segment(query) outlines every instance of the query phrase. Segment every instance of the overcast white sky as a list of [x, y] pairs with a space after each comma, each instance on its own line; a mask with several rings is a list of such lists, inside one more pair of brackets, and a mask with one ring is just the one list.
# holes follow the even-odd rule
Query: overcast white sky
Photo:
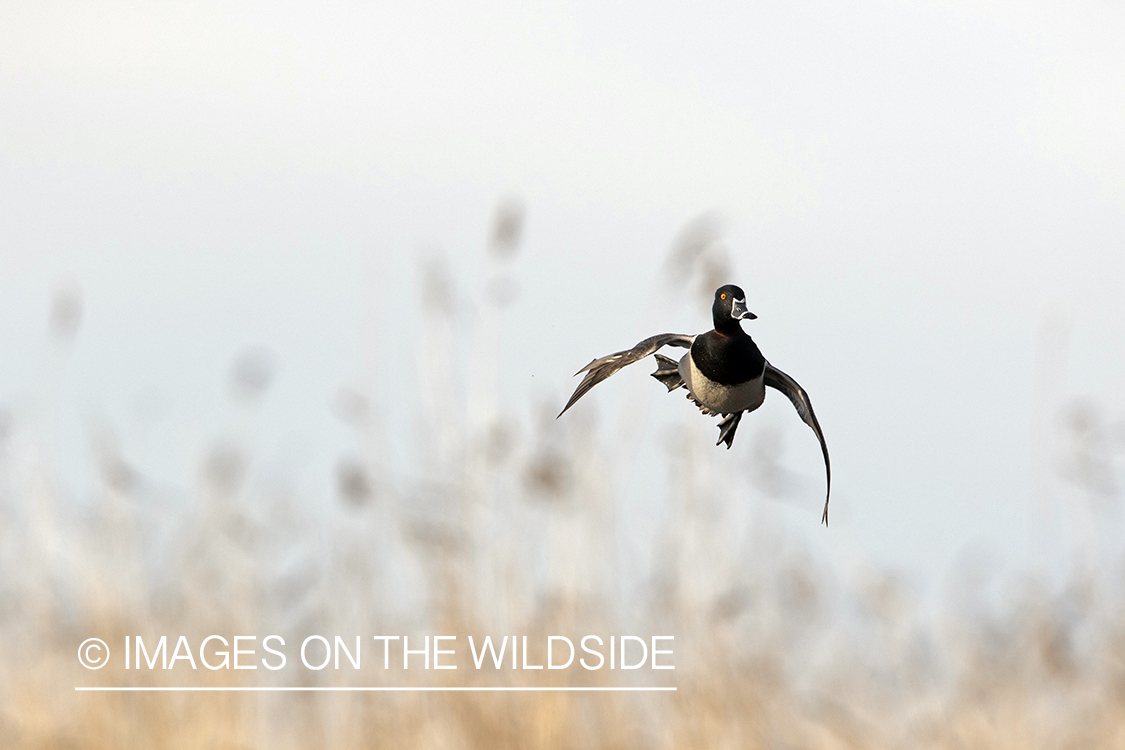
[[[653, 333], [709, 328], [706, 305], [660, 297], [661, 265], [678, 231], [705, 211], [722, 215], [734, 275], [760, 319], [747, 326], [769, 359], [808, 388], [829, 440], [836, 477], [832, 530], [817, 529], [821, 468], [815, 441], [782, 399], [773, 399], [739, 430], [748, 438], [757, 424], [783, 430], [786, 466], [809, 480], [791, 518], [829, 558], [871, 560], [912, 570], [945, 570], [965, 549], [986, 548], [1019, 566], [1069, 564], [1072, 524], [1120, 540], [1121, 507], [1073, 524], [1084, 497], [1056, 476], [1056, 410], [1078, 395], [1096, 404], [1112, 433], [1104, 443], [1122, 485], [1125, 409], [1125, 7], [1117, 3], [940, 2], [668, 3], [467, 4], [97, 3], [6, 3], [0, 10], [0, 403], [34, 434], [75, 497], [92, 493], [87, 425], [102, 419], [117, 428], [126, 456], [158, 481], [188, 489], [202, 448], [232, 427], [225, 379], [231, 360], [247, 345], [273, 351], [279, 372], [256, 427], [259, 450], [313, 496], [332, 494], [328, 465], [351, 438], [328, 408], [339, 386], [356, 383], [378, 391], [404, 457], [412, 450], [418, 254], [437, 247], [465, 293], [475, 288], [492, 210], [505, 196], [517, 196], [528, 211], [522, 250], [513, 268], [521, 291], [503, 326], [501, 407], [525, 419], [533, 399], [569, 393], [577, 366]], [[45, 335], [50, 295], [63, 283], [82, 288], [85, 318], [74, 345], [64, 352]], [[605, 386], [595, 399], [603, 408], [656, 386], [641, 369]], [[649, 401], [648, 425], [700, 419], [681, 398]], [[640, 445], [637, 467], [658, 467], [664, 450], [656, 436]]]

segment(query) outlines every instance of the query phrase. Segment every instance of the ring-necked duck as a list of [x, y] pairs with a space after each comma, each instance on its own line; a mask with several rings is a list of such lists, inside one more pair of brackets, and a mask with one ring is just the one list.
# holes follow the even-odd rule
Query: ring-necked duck
[[[823, 434], [806, 391], [788, 375], [770, 365], [750, 336], [743, 331], [739, 321], [758, 317], [747, 310], [744, 291], [736, 285], [725, 285], [716, 291], [712, 310], [715, 329], [699, 335], [662, 334], [645, 339], [632, 348], [594, 360], [576, 374], [587, 373], [559, 416], [597, 384], [624, 367], [652, 354], [657, 358], [657, 369], [652, 375], [672, 391], [682, 386], [686, 388], [688, 397], [707, 415], [722, 415], [718, 444], [725, 443], [730, 449], [742, 413], [757, 409], [764, 402], [766, 386], [779, 390], [790, 399], [802, 419], [815, 433], [820, 443], [826, 468], [827, 489], [822, 521], [827, 526], [831, 479], [829, 454]], [[655, 352], [665, 346], [676, 346], [690, 350], [678, 362]]]

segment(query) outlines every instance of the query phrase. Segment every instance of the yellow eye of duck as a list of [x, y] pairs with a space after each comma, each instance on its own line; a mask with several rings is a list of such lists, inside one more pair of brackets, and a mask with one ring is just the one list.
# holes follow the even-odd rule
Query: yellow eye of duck
[[726, 294], [724, 293], [719, 297], [723, 300], [727, 299], [726, 298]]

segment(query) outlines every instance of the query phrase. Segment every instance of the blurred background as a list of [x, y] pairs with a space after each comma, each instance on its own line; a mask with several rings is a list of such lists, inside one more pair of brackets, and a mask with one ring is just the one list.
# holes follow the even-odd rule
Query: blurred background
[[[17, 747], [596, 746], [635, 747], [1125, 747], [1125, 304], [1125, 8], [1109, 3], [932, 1], [783, 5], [462, 4], [60, 3], [0, 4], [0, 745]], [[314, 632], [675, 633], [676, 694], [440, 696], [74, 695], [75, 684], [201, 684], [213, 675], [86, 672], [73, 652], [88, 635]], [[706, 331], [715, 286], [738, 283], [759, 319], [744, 324], [769, 359], [809, 390], [834, 460], [831, 529], [819, 525], [824, 473], [817, 440], [778, 393], [742, 422], [732, 451], [714, 448], [716, 422], [648, 378], [648, 362], [621, 372], [556, 421], [581, 365], [657, 333]]]

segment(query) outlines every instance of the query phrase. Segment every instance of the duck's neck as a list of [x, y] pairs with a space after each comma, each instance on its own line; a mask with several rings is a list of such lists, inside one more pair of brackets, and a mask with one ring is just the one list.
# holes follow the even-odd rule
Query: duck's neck
[[714, 320], [714, 327], [716, 332], [724, 336], [731, 337], [738, 337], [746, 335], [741, 326], [739, 321], [724, 315], [723, 319], [716, 317]]

